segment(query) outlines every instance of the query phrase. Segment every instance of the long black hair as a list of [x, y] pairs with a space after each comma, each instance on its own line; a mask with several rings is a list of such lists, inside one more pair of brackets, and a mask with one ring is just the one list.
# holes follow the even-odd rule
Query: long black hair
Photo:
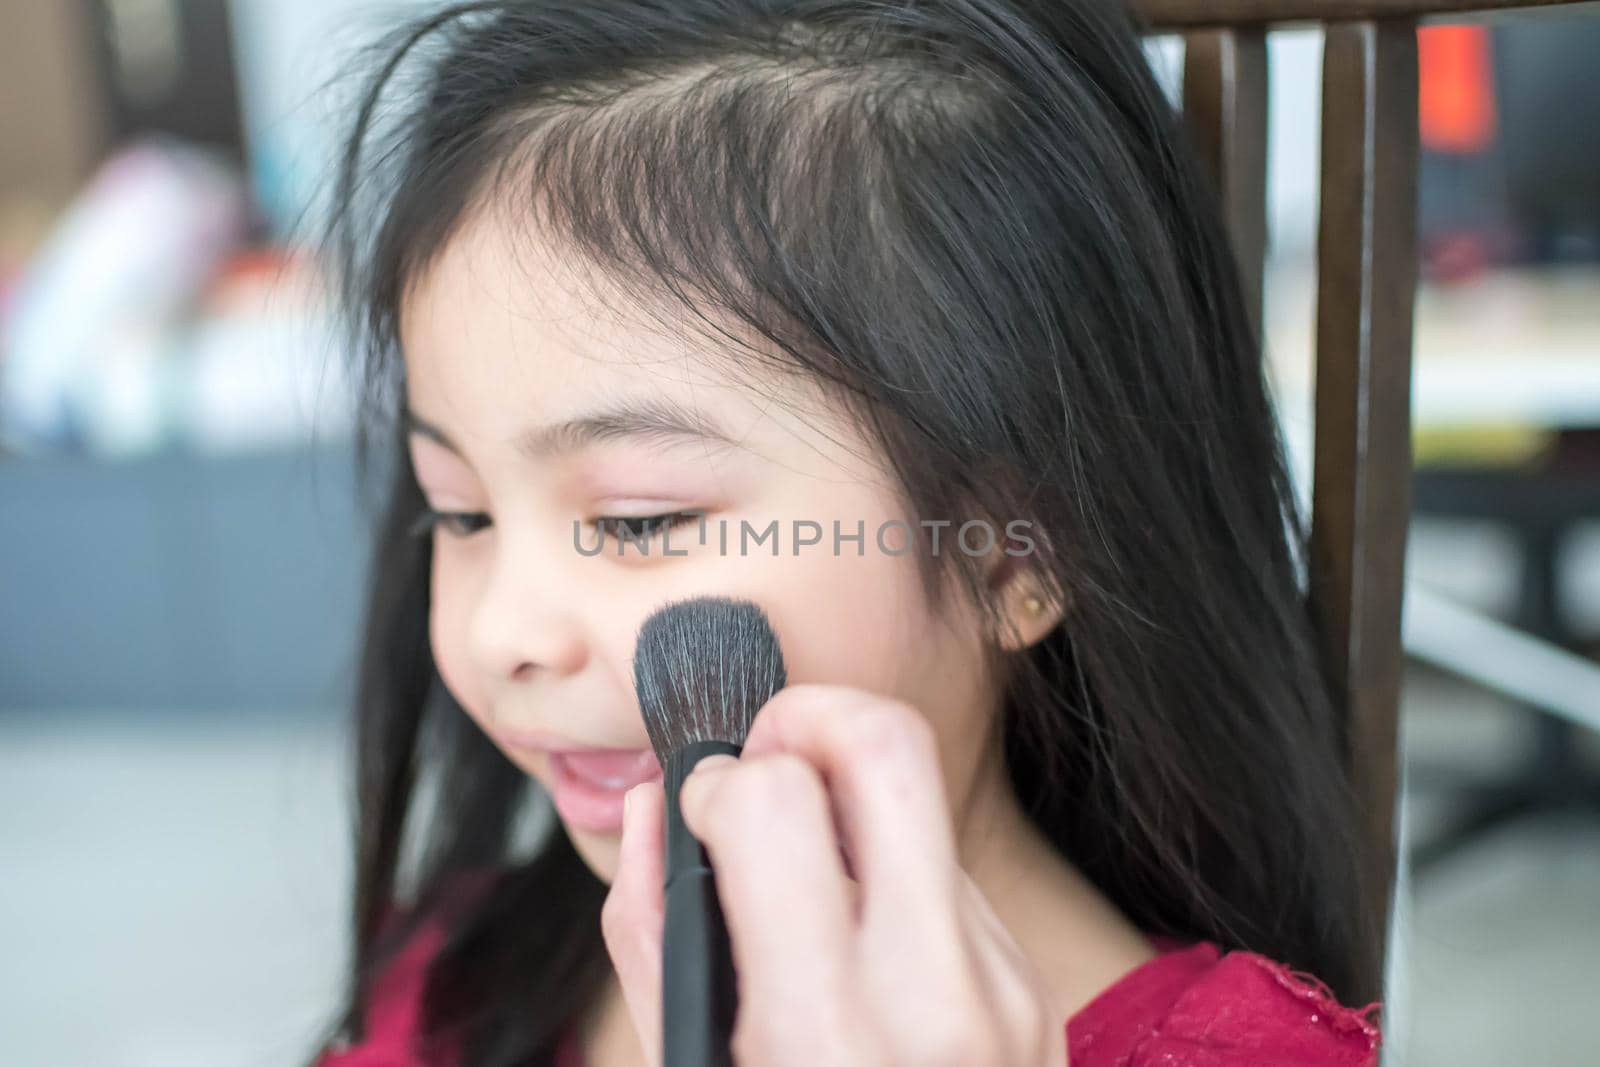
[[[397, 322], [404, 295], [475, 204], [494, 196], [642, 295], [671, 297], [725, 354], [741, 346], [731, 321], [795, 368], [837, 388], [892, 463], [915, 514], [1026, 517], [1045, 535], [1032, 562], [1067, 613], [1046, 640], [1005, 660], [1005, 757], [1018, 797], [1047, 837], [1142, 929], [1262, 952], [1321, 978], [1342, 998], [1373, 986], [1379, 921], [1361, 910], [1365, 861], [1342, 754], [1344, 726], [1306, 596], [1306, 536], [1216, 197], [1146, 61], [1135, 16], [1105, 0], [496, 0], [430, 13], [384, 42], [359, 102], [336, 184], [329, 244], [352, 326], [366, 399], [358, 441], [364, 470], [375, 447], [395, 461], [377, 535], [356, 710], [359, 796], [353, 962], [342, 1027], [356, 1035], [372, 981], [410, 927], [384, 919], [406, 886], [413, 916], [446, 915], [449, 939], [427, 975], [427, 1033], [463, 1048], [468, 1066], [546, 1064], [559, 1034], [594, 999], [610, 972], [597, 921], [605, 891], [558, 829], [521, 848], [516, 830], [536, 788], [480, 735], [442, 686], [428, 647], [430, 542], [408, 532], [423, 508], [391, 402], [402, 381]], [[983, 590], [965, 553], [919, 554], [935, 593], [954, 575], [981, 603]], [[484, 869], [502, 872], [466, 904], [443, 888]], [[437, 782], [425, 819], [417, 795], [426, 779]]]

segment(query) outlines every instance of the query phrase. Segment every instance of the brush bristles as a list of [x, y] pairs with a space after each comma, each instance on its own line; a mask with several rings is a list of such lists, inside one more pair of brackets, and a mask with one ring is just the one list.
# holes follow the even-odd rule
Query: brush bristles
[[761, 608], [750, 601], [708, 596], [669, 603], [651, 614], [641, 626], [633, 659], [636, 689], [645, 725], [658, 759], [665, 766], [670, 755], [690, 742], [719, 741], [742, 746], [756, 712], [787, 682], [780, 645]]

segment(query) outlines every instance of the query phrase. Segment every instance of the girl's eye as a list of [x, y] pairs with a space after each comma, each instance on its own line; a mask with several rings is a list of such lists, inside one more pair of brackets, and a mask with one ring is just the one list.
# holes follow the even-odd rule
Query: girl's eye
[[[648, 516], [599, 516], [593, 521], [603, 537], [608, 533], [637, 544], [652, 540], [666, 530], [700, 519], [704, 513], [696, 511], [682, 511]], [[411, 535], [419, 537], [429, 535], [435, 527], [441, 526], [454, 537], [468, 537], [489, 525], [489, 516], [483, 512], [446, 511], [426, 507], [410, 528]]]
[[640, 543], [652, 540], [660, 533], [701, 519], [705, 513], [700, 511], [681, 511], [649, 516], [599, 516], [593, 521], [603, 537], [609, 531], [612, 535], [634, 543]]
[[409, 529], [411, 536], [418, 537], [429, 534], [437, 526], [442, 526], [455, 537], [466, 537], [477, 532], [489, 524], [489, 516], [483, 512], [469, 512], [443, 511], [426, 508]]

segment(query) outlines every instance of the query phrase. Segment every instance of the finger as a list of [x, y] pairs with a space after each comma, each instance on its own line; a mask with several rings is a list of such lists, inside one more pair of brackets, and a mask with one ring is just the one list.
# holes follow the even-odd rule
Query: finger
[[818, 769], [832, 797], [853, 872], [862, 885], [869, 911], [875, 903], [921, 927], [930, 915], [953, 917], [956, 894], [954, 878], [959, 871], [949, 810], [933, 731], [921, 714], [907, 705], [850, 687], [806, 684], [781, 689], [756, 715], [744, 749], [746, 759], [776, 753], [793, 753]]
[[[834, 827], [834, 836], [839, 843], [840, 862], [846, 875], [846, 889], [851, 902], [851, 915], [858, 916], [861, 897], [861, 887], [854, 870], [847, 846], [844, 830], [839, 823], [838, 813], [830, 802], [830, 813]], [[733, 763], [737, 757], [724, 754], [717, 754], [702, 758], [696, 765], [696, 769], [703, 768], [710, 769], [723, 764]]]
[[[853, 970], [851, 901], [827, 795], [817, 772], [795, 756], [779, 755], [702, 764], [686, 779], [680, 799], [686, 823], [708, 852], [728, 930], [739, 984], [741, 1026], [747, 1046], [779, 1050], [794, 1062], [824, 1062], [806, 1056], [822, 1053], [817, 1043], [838, 1032]], [[760, 1034], [749, 1033], [751, 1025], [764, 1029]]]
[[663, 915], [664, 792], [659, 782], [647, 782], [634, 787], [627, 793], [617, 870], [604, 903], [601, 916], [603, 935], [648, 1067], [661, 1065], [661, 946]]

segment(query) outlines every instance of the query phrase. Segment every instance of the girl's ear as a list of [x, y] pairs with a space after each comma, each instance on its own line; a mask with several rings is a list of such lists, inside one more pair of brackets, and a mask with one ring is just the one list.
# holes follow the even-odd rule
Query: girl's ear
[[987, 563], [988, 569], [986, 583], [1000, 614], [1001, 632], [995, 639], [1005, 652], [1017, 652], [1035, 644], [1061, 624], [1066, 608], [1063, 598], [1051, 594], [1040, 579], [1037, 569], [1023, 557], [1009, 555], [998, 549]]

